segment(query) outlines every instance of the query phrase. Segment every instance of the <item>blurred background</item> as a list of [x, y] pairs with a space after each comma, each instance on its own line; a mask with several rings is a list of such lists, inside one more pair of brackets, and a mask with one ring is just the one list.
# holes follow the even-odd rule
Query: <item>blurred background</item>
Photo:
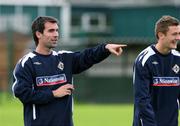
[[[9, 92], [11, 95], [12, 77], [12, 70], [19, 59], [25, 54], [35, 48], [31, 33], [31, 22], [38, 16], [52, 16], [58, 19], [60, 24], [60, 39], [58, 48], [55, 50], [60, 50], [62, 49], [76, 51], [81, 50], [85, 48], [94, 46], [100, 43], [109, 42], [126, 44], [128, 45], [124, 50], [123, 55], [119, 57], [111, 56], [101, 63], [94, 66], [87, 71], [79, 75], [75, 75], [74, 80], [75, 87], [76, 89], [74, 95], [76, 103], [86, 103], [127, 104], [133, 104], [132, 73], [133, 63], [138, 53], [147, 46], [156, 42], [154, 35], [154, 26], [156, 21], [163, 15], [170, 15], [180, 19], [180, 0], [101, 0], [0, 0], [0, 68], [0, 94]], [[177, 50], [180, 50], [179, 45]]]

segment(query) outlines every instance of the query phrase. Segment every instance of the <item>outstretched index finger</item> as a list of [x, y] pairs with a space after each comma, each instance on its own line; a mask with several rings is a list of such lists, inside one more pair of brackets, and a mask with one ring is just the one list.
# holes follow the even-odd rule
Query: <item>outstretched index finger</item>
[[118, 44], [120, 48], [121, 47], [126, 47], [128, 45], [124, 44]]

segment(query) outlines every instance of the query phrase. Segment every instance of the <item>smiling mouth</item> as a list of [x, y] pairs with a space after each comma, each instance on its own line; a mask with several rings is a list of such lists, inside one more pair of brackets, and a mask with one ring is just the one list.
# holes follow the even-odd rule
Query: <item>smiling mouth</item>
[[179, 42], [177, 41], [172, 41], [173, 44], [177, 44]]
[[177, 42], [179, 41], [172, 41], [171, 44], [171, 46], [175, 48], [176, 47], [178, 43]]
[[54, 42], [57, 42], [59, 40], [55, 39], [50, 41]]

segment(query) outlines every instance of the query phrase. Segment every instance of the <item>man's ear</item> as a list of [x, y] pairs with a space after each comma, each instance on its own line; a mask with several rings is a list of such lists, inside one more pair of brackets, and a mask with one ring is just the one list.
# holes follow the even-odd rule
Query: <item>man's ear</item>
[[164, 38], [165, 34], [161, 32], [158, 32], [158, 37], [160, 38]]
[[38, 31], [36, 31], [36, 35], [38, 39], [40, 39], [42, 35], [42, 33]]

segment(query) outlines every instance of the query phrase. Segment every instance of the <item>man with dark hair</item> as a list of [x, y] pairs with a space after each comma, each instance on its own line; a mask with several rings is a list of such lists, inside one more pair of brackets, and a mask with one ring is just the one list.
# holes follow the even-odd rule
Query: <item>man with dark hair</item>
[[36, 18], [32, 24], [32, 28], [31, 26], [33, 36], [36, 46], [38, 45], [38, 37], [36, 35], [36, 31], [38, 31], [42, 33], [43, 33], [44, 29], [45, 29], [45, 25], [43, 25], [47, 22], [54, 23], [58, 24], [58, 23], [57, 19], [53, 18], [54, 17], [50, 17], [46, 16], [48, 17], [38, 17], [37, 20]]
[[180, 53], [174, 49], [178, 48], [177, 47], [177, 43], [180, 39], [180, 25], [179, 20], [171, 16], [162, 16], [157, 22], [155, 28], [155, 34], [157, 39], [157, 43], [149, 46], [140, 53], [137, 57], [135, 61], [133, 70], [134, 74], [133, 73], [134, 96], [134, 115], [133, 126], [178, 126], [178, 113], [180, 93]]
[[82, 72], [86, 70], [95, 64], [100, 62], [106, 58], [112, 53], [118, 56], [122, 54], [122, 47], [127, 45], [111, 44], [101, 44], [93, 48], [87, 48], [81, 52], [61, 51], [57, 52], [53, 50], [57, 45], [58, 40], [59, 36], [59, 29], [57, 20], [52, 17], [37, 17], [32, 24], [32, 30], [33, 36], [36, 46], [35, 51], [29, 53], [19, 60], [15, 68], [13, 73], [14, 77], [14, 83], [12, 87], [13, 92], [16, 97], [18, 97], [23, 104], [24, 108], [24, 122], [25, 126], [73, 126], [72, 115], [72, 91], [74, 90], [73, 81], [73, 74], [77, 74]]

